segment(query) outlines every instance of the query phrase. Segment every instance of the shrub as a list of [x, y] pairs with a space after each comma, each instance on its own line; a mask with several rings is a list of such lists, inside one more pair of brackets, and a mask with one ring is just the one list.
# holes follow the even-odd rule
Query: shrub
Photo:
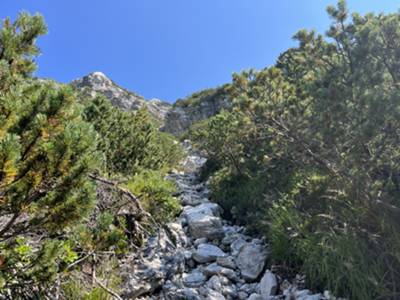
[[103, 170], [110, 175], [114, 173], [119, 173], [124, 175], [131, 176], [143, 169], [159, 170], [164, 168], [168, 169], [174, 166], [181, 158], [181, 151], [180, 146], [170, 134], [159, 132], [145, 108], [135, 111], [124, 111], [111, 105], [110, 101], [101, 96], [98, 96], [90, 101], [85, 101], [85, 119], [92, 124], [101, 138], [98, 145], [99, 152], [103, 154]]
[[1, 218], [0, 239], [0, 295], [18, 299], [43, 296], [47, 287], [51, 285], [56, 275], [71, 258], [68, 243], [62, 239], [62, 232], [80, 221], [92, 207], [94, 198], [94, 187], [87, 174], [95, 168], [97, 159], [95, 151], [97, 136], [90, 125], [81, 118], [82, 109], [76, 102], [76, 98], [71, 89], [50, 82], [36, 81], [30, 75], [35, 69], [34, 56], [40, 52], [35, 44], [36, 38], [45, 33], [46, 29], [42, 17], [38, 15], [32, 16], [23, 12], [14, 23], [6, 18], [0, 31], [0, 211]]
[[139, 197], [144, 209], [150, 213], [157, 222], [164, 223], [170, 220], [180, 212], [180, 206], [177, 199], [172, 196], [176, 191], [174, 183], [164, 178], [163, 172], [147, 170], [136, 175], [127, 183], [127, 187], [136, 195]]
[[288, 50], [280, 56], [276, 65], [258, 72], [251, 70], [234, 75], [230, 91], [234, 108], [228, 113], [224, 112], [210, 119], [194, 136], [200, 149], [205, 151], [217, 169], [212, 182], [213, 195], [233, 216], [266, 234], [271, 240], [272, 256], [278, 263], [306, 274], [310, 287], [329, 288], [337, 295], [358, 299], [397, 299], [399, 294], [400, 271], [400, 177], [399, 134], [399, 52], [395, 50], [400, 48], [400, 14], [377, 15], [369, 14], [362, 16], [353, 13], [351, 21], [344, 1], [339, 1], [338, 7], [328, 7], [328, 12], [333, 21], [326, 38], [312, 31], [300, 30], [295, 36], [300, 46]]

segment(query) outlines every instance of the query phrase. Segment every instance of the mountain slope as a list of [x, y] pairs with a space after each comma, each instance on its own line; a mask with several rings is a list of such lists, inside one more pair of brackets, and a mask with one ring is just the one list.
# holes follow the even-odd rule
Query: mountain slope
[[219, 113], [223, 109], [229, 109], [231, 105], [227, 89], [229, 85], [223, 85], [223, 86], [211, 89], [207, 89], [193, 94], [186, 98], [177, 100], [172, 107], [167, 113], [165, 119], [165, 123], [163, 130], [177, 136], [182, 135], [185, 131], [189, 129], [192, 124], [211, 117]]
[[110, 79], [103, 72], [93, 72], [85, 76], [72, 81], [70, 84], [81, 91], [88, 96], [94, 97], [98, 92], [111, 101], [113, 105], [125, 110], [137, 110], [146, 105], [149, 112], [160, 125], [163, 131], [170, 133], [176, 136], [181, 136], [193, 124], [197, 122], [211, 117], [217, 114], [223, 109], [227, 109], [231, 106], [227, 90], [229, 85], [224, 85], [220, 87], [204, 90], [193, 94], [183, 99], [179, 99], [172, 105], [161, 100], [157, 99], [148, 100], [141, 96], [120, 86]]
[[98, 93], [104, 95], [115, 106], [125, 110], [137, 110], [144, 106], [146, 106], [150, 113], [156, 120], [162, 124], [168, 111], [171, 109], [171, 105], [158, 99], [147, 100], [143, 97], [135, 93], [121, 87], [101, 72], [93, 72], [83, 77], [75, 80], [69, 84], [82, 91], [89, 96], [93, 97]]

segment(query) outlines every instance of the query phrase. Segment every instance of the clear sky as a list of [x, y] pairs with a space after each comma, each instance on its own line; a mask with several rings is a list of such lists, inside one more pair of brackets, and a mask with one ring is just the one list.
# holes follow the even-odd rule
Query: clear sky
[[[231, 73], [251, 68], [261, 68], [273, 64], [279, 54], [295, 43], [290, 39], [296, 31], [302, 28], [315, 29], [320, 32], [324, 32], [330, 23], [324, 8], [330, 4], [335, 4], [335, 0], [148, 0], [0, 0], [0, 18], [9, 16], [14, 19], [21, 10], [43, 13], [49, 28], [49, 34], [38, 41], [43, 53], [38, 60], [39, 68], [37, 75], [43, 77], [49, 77], [62, 82], [67, 82], [94, 71], [101, 71], [119, 84], [148, 98], [157, 98], [172, 101], [207, 87], [213, 87], [230, 81]], [[400, 7], [400, 1], [392, 0], [348, 0], [349, 9], [364, 13], [369, 11], [382, 12], [396, 12]]]

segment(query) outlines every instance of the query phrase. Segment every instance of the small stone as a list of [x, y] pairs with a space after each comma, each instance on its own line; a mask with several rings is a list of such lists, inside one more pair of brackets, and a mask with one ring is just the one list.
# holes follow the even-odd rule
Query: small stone
[[257, 283], [253, 283], [249, 284], [250, 283], [246, 283], [242, 285], [239, 290], [242, 291], [246, 292], [247, 294], [251, 294], [256, 292], [257, 286], [258, 284]]
[[195, 300], [200, 300], [201, 298], [196, 290], [191, 288], [183, 288], [185, 289], [181, 290], [177, 293], [177, 296], [170, 295], [168, 296], [171, 296], [171, 299], [176, 299]]
[[221, 294], [217, 291], [213, 290], [210, 290], [208, 294], [206, 299], [209, 300], [226, 300], [226, 298]]
[[223, 287], [222, 291], [225, 296], [230, 297], [234, 299], [237, 299], [238, 297], [236, 287], [233, 285], [228, 285]]
[[261, 294], [264, 298], [275, 295], [277, 291], [278, 288], [278, 284], [276, 276], [271, 272], [268, 269], [263, 276], [260, 282], [260, 290]]
[[261, 239], [260, 239], [254, 238], [256, 239], [252, 239], [252, 243], [255, 244], [262, 244], [263, 243]]
[[188, 287], [193, 288], [201, 286], [206, 281], [206, 277], [200, 271], [196, 270], [195, 270], [191, 272], [191, 273], [183, 275], [183, 284]]
[[189, 260], [192, 259], [192, 251], [187, 250], [186, 249], [183, 253], [185, 260]]
[[314, 294], [312, 295], [306, 295], [302, 297], [297, 298], [300, 300], [320, 300], [325, 298], [321, 295], [323, 294]]
[[291, 287], [291, 286], [290, 282], [286, 279], [280, 284], [280, 288], [283, 290], [290, 289]]
[[211, 276], [219, 274], [219, 273], [221, 270], [223, 268], [216, 263], [212, 263], [203, 269], [203, 273], [207, 276]]
[[238, 236], [235, 234], [228, 234], [230, 235], [226, 235], [222, 240], [221, 243], [226, 246], [230, 246], [234, 241], [238, 239]]
[[214, 245], [210, 244], [200, 244], [197, 249], [193, 254], [193, 259], [199, 263], [205, 263], [214, 261], [219, 257], [223, 257], [227, 256], [227, 254], [223, 252], [220, 248]]
[[254, 293], [253, 294], [252, 293], [248, 299], [249, 300], [263, 300], [263, 297], [261, 295]]
[[[188, 219], [192, 216], [198, 214], [219, 217], [222, 210], [222, 209], [218, 204], [209, 202], [211, 203], [205, 203], [195, 206], [196, 207], [188, 206], [184, 207], [182, 215]], [[221, 224], [221, 230], [222, 228], [222, 222]]]
[[235, 263], [233, 258], [231, 257], [218, 257], [217, 260], [217, 264], [223, 267], [229, 268], [232, 269], [236, 269], [236, 263]]
[[215, 275], [214, 275], [208, 280], [207, 285], [208, 287], [216, 291], [220, 291], [222, 288], [222, 286], [221, 281], [219, 276]]
[[232, 255], [237, 256], [235, 255], [239, 254], [240, 249], [245, 245], [246, 245], [246, 241], [241, 237], [236, 239], [231, 243], [230, 248], [231, 246]]
[[200, 238], [196, 239], [193, 243], [195, 247], [196, 245], [196, 247], [200, 245], [200, 244], [204, 244], [207, 243], [207, 238], [203, 237], [205, 238]]
[[248, 294], [242, 291], [240, 291], [239, 293], [238, 291], [238, 296], [239, 300], [246, 300], [248, 296]]
[[219, 274], [223, 275], [232, 281], [237, 282], [239, 279], [237, 275], [234, 270], [226, 268], [222, 268], [219, 273]]
[[307, 289], [303, 289], [305, 290], [297, 290], [295, 293], [296, 297], [304, 297], [310, 294], [311, 294], [309, 290]]
[[223, 275], [223, 278], [230, 278], [228, 279], [234, 282], [238, 282], [239, 280], [239, 278], [234, 270], [222, 267], [215, 263], [212, 263], [203, 269], [203, 273], [207, 276], [219, 275]]

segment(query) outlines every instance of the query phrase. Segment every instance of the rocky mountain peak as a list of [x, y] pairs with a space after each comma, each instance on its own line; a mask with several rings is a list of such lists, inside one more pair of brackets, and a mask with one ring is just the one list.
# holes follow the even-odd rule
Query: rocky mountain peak
[[215, 115], [223, 109], [229, 109], [231, 103], [226, 91], [226, 85], [213, 89], [208, 89], [194, 94], [185, 99], [179, 100], [173, 105], [156, 98], [147, 100], [142, 96], [126, 89], [117, 84], [102, 72], [96, 71], [75, 80], [71, 82], [71, 85], [77, 88], [87, 95], [93, 97], [99, 93], [109, 99], [113, 105], [125, 110], [137, 110], [144, 106], [147, 107], [150, 114], [159, 124], [162, 130], [170, 133], [174, 135], [179, 136], [189, 129], [192, 124]]
[[113, 105], [125, 110], [137, 110], [144, 106], [146, 106], [153, 117], [162, 124], [163, 124], [165, 116], [169, 110], [171, 106], [170, 104], [158, 99], [154, 99], [147, 101], [144, 97], [126, 89], [121, 87], [109, 78], [102, 72], [98, 71], [89, 74], [81, 78], [79, 78], [71, 82], [71, 85], [80, 90], [89, 96], [94, 97], [98, 93], [109, 99]]

